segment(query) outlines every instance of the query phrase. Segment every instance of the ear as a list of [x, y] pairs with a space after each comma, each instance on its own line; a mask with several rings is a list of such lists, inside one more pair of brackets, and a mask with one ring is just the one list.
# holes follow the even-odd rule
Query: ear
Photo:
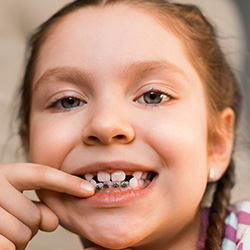
[[208, 148], [208, 181], [213, 182], [218, 180], [222, 177], [228, 166], [230, 162], [234, 144], [234, 128], [235, 116], [234, 111], [230, 108], [226, 108], [220, 113], [218, 121], [219, 121], [214, 130], [215, 131], [213, 136], [210, 140]]

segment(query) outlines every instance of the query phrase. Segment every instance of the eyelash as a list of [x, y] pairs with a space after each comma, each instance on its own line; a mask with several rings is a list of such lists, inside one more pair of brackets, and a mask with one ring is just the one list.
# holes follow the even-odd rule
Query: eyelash
[[[153, 88], [150, 90], [145, 92], [141, 95], [135, 100], [137, 103], [141, 103], [146, 105], [157, 106], [163, 104], [166, 102], [168, 103], [171, 100], [175, 98], [170, 94], [169, 93], [158, 89]], [[160, 98], [162, 98], [159, 103], [147, 103], [145, 99], [145, 95], [147, 94], [160, 94]], [[169, 99], [167, 101], [166, 99], [164, 103], [162, 103], [162, 100], [165, 98]], [[140, 102], [139, 99], [142, 99], [143, 97], [144, 101], [145, 102]]]
[[[152, 89], [148, 91], [143, 93], [142, 95], [135, 99], [135, 102], [145, 104], [145, 105], [156, 106], [163, 104], [166, 102], [168, 103], [171, 100], [175, 98], [170, 94], [169, 93], [158, 89], [152, 88]], [[86, 102], [77, 97], [69, 95], [70, 96], [65, 96], [59, 97], [52, 101], [48, 108], [55, 108], [59, 110], [61, 109], [64, 110], [69, 110], [77, 108], [86, 104]], [[150, 103], [146, 101], [146, 94], [158, 95], [160, 94], [159, 98], [162, 98], [156, 103]], [[68, 101], [71, 99], [78, 102], [79, 103], [72, 107], [64, 107], [62, 103], [62, 102], [68, 100]], [[163, 100], [166, 99], [165, 102], [162, 103], [162, 99]], [[157, 97], [158, 96], [155, 96], [155, 100]], [[142, 100], [139, 100], [143, 98], [143, 102]]]
[[[67, 110], [65, 111], [77, 108], [86, 104], [86, 102], [77, 97], [73, 96], [69, 96], [71, 95], [67, 96], [59, 97], [52, 101], [52, 102], [49, 106], [48, 108], [54, 108], [60, 110]], [[75, 106], [71, 107], [64, 107], [62, 103], [62, 102], [68, 100], [68, 102], [71, 98], [73, 101], [77, 101], [79, 103]]]

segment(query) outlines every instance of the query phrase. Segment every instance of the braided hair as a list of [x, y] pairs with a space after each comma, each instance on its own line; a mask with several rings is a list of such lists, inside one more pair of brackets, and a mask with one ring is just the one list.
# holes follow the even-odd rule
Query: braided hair
[[209, 225], [207, 229], [207, 238], [205, 244], [205, 250], [217, 250], [221, 249], [222, 237], [223, 239], [225, 225], [224, 222], [226, 218], [227, 214], [227, 210], [230, 199], [230, 193], [232, 186], [233, 188], [235, 178], [234, 177], [234, 163], [232, 159], [227, 170], [221, 179], [218, 181], [212, 204], [210, 208], [209, 219]]

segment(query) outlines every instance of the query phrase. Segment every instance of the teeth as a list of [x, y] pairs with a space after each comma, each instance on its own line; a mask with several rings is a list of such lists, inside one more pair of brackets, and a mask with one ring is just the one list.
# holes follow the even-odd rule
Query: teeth
[[87, 181], [91, 181], [93, 179], [94, 175], [89, 173], [88, 173], [84, 175], [84, 177]]
[[124, 181], [126, 177], [126, 175], [124, 171], [121, 170], [113, 172], [111, 176], [111, 180], [114, 182], [119, 181]]
[[143, 179], [141, 179], [137, 182], [139, 182], [139, 185], [143, 186], [145, 182]]
[[102, 183], [98, 183], [97, 185], [96, 183], [95, 189], [96, 191], [100, 191], [102, 189], [103, 185]]
[[112, 184], [112, 182], [105, 182], [103, 185], [103, 186], [105, 189], [109, 188]]
[[115, 182], [112, 184], [113, 188], [119, 188], [120, 184], [117, 182]]
[[110, 180], [110, 174], [106, 172], [100, 171], [99, 171], [97, 175], [97, 178], [99, 182], [109, 182]]
[[138, 172], [134, 172], [133, 175], [137, 180], [141, 179], [143, 174], [141, 171], [136, 171]]
[[122, 182], [121, 183], [121, 187], [125, 188], [126, 187], [130, 184], [126, 181]]
[[89, 182], [95, 186], [97, 185], [96, 181], [92, 179], [93, 180], [89, 180], [91, 181]]
[[146, 172], [142, 174], [144, 175], [141, 176], [141, 179], [146, 180], [147, 178], [147, 174], [149, 173]]
[[138, 187], [138, 182], [137, 178], [133, 177], [129, 182], [130, 187], [134, 188]]
[[[85, 179], [95, 186], [95, 190], [98, 192], [102, 190], [105, 190], [101, 192], [122, 192], [122, 190], [126, 190], [131, 188], [135, 189], [138, 188], [142, 188], [147, 186], [151, 183], [150, 179], [151, 179], [153, 173], [151, 172], [144, 172], [140, 171], [130, 172], [125, 172], [121, 170], [117, 170], [110, 174], [110, 173], [103, 171], [98, 171], [97, 175], [89, 173], [85, 174], [84, 177]], [[127, 173], [127, 178], [126, 176]]]

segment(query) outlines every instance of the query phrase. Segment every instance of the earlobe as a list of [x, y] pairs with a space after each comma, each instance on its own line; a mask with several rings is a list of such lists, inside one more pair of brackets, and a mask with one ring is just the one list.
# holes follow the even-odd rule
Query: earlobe
[[215, 178], [214, 168], [212, 166], [209, 171], [209, 176], [208, 180], [209, 182], [213, 182]]
[[208, 157], [208, 182], [213, 182], [219, 180], [222, 176], [226, 170], [230, 162], [233, 149], [234, 141], [234, 128], [235, 116], [234, 111], [230, 108], [226, 108], [221, 112], [219, 117], [219, 121], [214, 130], [215, 131], [213, 136], [210, 140], [209, 144]]

